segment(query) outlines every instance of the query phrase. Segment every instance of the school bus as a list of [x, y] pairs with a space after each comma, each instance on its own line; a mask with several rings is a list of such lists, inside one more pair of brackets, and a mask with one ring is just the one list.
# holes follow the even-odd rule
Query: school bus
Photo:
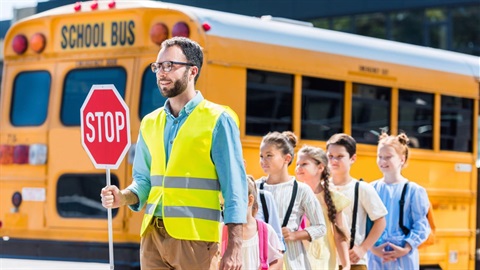
[[[118, 169], [112, 170], [111, 183], [124, 188], [132, 182], [132, 164], [139, 125], [143, 116], [164, 104], [165, 100], [159, 93], [150, 63], [155, 61], [162, 41], [173, 36], [185, 36], [197, 41], [204, 48], [205, 56], [202, 74], [196, 86], [208, 100], [232, 107], [239, 116], [242, 145], [248, 173], [260, 178], [259, 145], [263, 135], [270, 131], [292, 130], [300, 139], [298, 146], [308, 144], [323, 147], [330, 136], [339, 132], [351, 134], [358, 142], [358, 158], [352, 170], [354, 176], [369, 181], [380, 178], [381, 174], [376, 165], [376, 147], [378, 134], [385, 129], [394, 135], [404, 130], [413, 141], [409, 166], [403, 171], [406, 177], [426, 187], [434, 211], [437, 228], [435, 244], [421, 249], [421, 266], [430, 269], [473, 269], [475, 262], [475, 238], [477, 207], [477, 120], [479, 100], [479, 57], [315, 28], [307, 23], [266, 16], [257, 18], [180, 5], [149, 1], [91, 1], [67, 5], [29, 17], [12, 25], [4, 40], [4, 70], [1, 88], [0, 143], [0, 257], [39, 257], [54, 259], [108, 262], [107, 214], [101, 204], [99, 193], [105, 185], [105, 171], [95, 169], [81, 143], [80, 108], [93, 84], [113, 84], [129, 106], [132, 147]], [[134, 213], [125, 207], [113, 211], [114, 258], [117, 269], [139, 269], [139, 232], [143, 213]]]

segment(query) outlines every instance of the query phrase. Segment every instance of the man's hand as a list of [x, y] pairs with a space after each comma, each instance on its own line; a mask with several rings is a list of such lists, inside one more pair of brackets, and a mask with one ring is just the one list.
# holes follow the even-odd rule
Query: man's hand
[[220, 263], [220, 270], [240, 270], [242, 266], [242, 257], [241, 250], [243, 238], [243, 229], [242, 224], [226, 224], [228, 227], [228, 244]]
[[117, 186], [111, 185], [112, 186], [105, 187], [101, 190], [102, 206], [106, 208], [117, 208], [125, 204], [125, 197], [120, 191]]

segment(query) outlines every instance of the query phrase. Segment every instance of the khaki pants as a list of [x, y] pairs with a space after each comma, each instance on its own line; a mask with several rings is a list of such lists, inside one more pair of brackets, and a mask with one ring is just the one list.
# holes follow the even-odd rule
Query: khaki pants
[[[367, 270], [367, 266], [365, 265], [351, 265], [351, 270]], [[342, 266], [339, 266], [339, 269], [342, 270]]]
[[167, 233], [162, 220], [153, 217], [152, 223], [150, 224], [141, 240], [140, 251], [140, 261], [142, 270], [165, 270], [173, 269], [177, 270], [188, 269], [209, 269], [211, 270], [218, 269], [220, 256], [219, 248], [219, 244], [215, 242], [191, 241], [174, 239]]

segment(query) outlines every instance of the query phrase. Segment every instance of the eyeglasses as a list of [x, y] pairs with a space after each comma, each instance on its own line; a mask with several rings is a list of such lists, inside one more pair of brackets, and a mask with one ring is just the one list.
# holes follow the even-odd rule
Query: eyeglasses
[[180, 65], [193, 66], [195, 65], [191, 63], [182, 62], [170, 61], [163, 61], [165, 62], [157, 63], [159, 62], [154, 62], [150, 64], [152, 72], [155, 73], [160, 72], [158, 71], [162, 70], [165, 72], [169, 72], [171, 71], [174, 64]]

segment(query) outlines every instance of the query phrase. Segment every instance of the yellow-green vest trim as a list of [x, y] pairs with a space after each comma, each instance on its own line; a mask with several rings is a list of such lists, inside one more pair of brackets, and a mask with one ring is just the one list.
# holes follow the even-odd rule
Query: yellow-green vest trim
[[203, 99], [194, 109], [180, 128], [174, 141], [167, 167], [164, 143], [164, 129], [166, 121], [166, 113], [162, 107], [144, 117], [141, 124], [140, 129], [151, 156], [151, 187], [141, 229], [141, 235], [143, 236], [155, 213], [155, 209], [161, 200], [163, 219], [167, 231], [173, 238], [185, 240], [195, 240], [213, 242], [218, 242], [220, 238], [219, 231], [221, 210], [220, 205], [220, 187], [215, 167], [211, 159], [211, 154], [213, 131], [220, 116], [224, 111], [230, 114], [238, 125], [238, 117], [230, 108], [218, 105]]

